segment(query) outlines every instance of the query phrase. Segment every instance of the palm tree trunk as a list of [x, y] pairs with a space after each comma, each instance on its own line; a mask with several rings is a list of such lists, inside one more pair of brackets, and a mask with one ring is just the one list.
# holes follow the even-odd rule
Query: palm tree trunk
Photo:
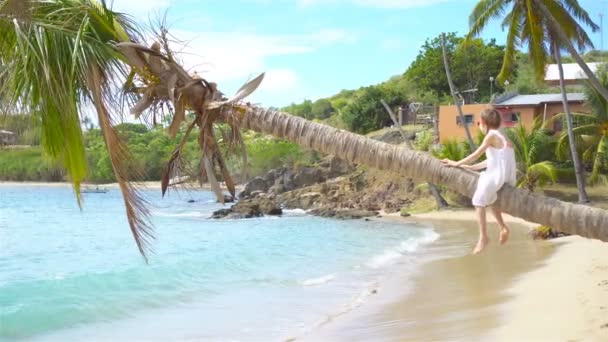
[[464, 127], [468, 142], [473, 152], [476, 148], [476, 145], [473, 140], [467, 123], [463, 114], [461, 106], [455, 93], [455, 88], [452, 79], [448, 59], [447, 55], [446, 44], [445, 33], [442, 33], [442, 40], [441, 40], [444, 65], [445, 70], [451, 94], [453, 98], [455, 104], [457, 108], [460, 119]]
[[579, 203], [588, 203], [589, 201], [585, 188], [585, 180], [584, 169], [577, 150], [573, 129], [573, 122], [572, 115], [569, 108], [564, 78], [563, 68], [561, 58], [561, 53], [558, 44], [554, 44], [553, 48], [556, 61], [558, 65], [560, 80], [560, 85], [564, 110], [566, 115], [567, 131], [572, 158], [574, 166], [578, 191]]
[[[411, 142], [407, 137], [401, 126], [398, 121], [396, 116], [392, 110], [384, 100], [381, 100], [382, 105], [383, 105], [390, 116], [406, 145], [410, 150], [414, 150], [414, 147]], [[436, 185], [432, 183], [428, 183], [430, 192], [434, 198], [437, 204], [439, 210], [448, 208], [448, 202], [444, 199]]]
[[579, 54], [566, 34], [559, 23], [551, 13], [541, 1], [536, 0], [535, 2], [545, 18], [548, 22], [553, 30], [557, 35], [561, 44], [567, 49], [570, 54], [581, 68], [588, 78], [593, 87], [599, 92], [606, 101], [608, 101], [608, 90], [604, 87]]
[[[400, 146], [380, 142], [343, 130], [310, 121], [281, 112], [257, 107], [248, 107], [240, 123], [242, 128], [248, 129], [286, 139], [305, 147], [336, 156], [351, 162], [397, 173], [401, 175], [437, 184], [444, 184], [451, 189], [463, 195], [471, 197], [475, 190], [478, 177], [476, 173], [456, 168], [446, 167], [438, 160], [425, 153], [406, 149]], [[549, 226], [563, 232], [601, 240], [608, 242], [608, 211], [583, 205], [564, 202], [506, 185], [498, 194], [498, 199], [495, 205], [505, 212], [526, 220]]]

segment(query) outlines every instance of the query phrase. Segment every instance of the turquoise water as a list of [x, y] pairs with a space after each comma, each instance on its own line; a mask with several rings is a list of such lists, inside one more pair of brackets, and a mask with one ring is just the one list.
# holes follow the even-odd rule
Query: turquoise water
[[174, 193], [162, 200], [158, 190], [144, 192], [151, 203], [156, 236], [148, 266], [138, 254], [127, 225], [120, 193], [114, 189], [105, 194], [85, 194], [83, 212], [78, 209], [70, 187], [0, 187], [0, 340], [166, 340], [279, 340], [305, 332], [334, 316], [348, 311], [363, 303], [396, 264], [415, 263], [416, 253], [438, 236], [430, 229], [399, 224], [359, 221], [339, 221], [308, 216], [300, 211], [292, 211], [280, 218], [220, 221], [206, 219], [222, 205], [214, 203], [212, 193], [202, 191]]

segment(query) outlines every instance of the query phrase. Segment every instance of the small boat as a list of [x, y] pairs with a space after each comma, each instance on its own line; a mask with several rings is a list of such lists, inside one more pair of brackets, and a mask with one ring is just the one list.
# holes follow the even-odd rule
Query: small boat
[[106, 193], [110, 191], [106, 188], [94, 187], [96, 188], [89, 187], [85, 187], [82, 191], [82, 193]]

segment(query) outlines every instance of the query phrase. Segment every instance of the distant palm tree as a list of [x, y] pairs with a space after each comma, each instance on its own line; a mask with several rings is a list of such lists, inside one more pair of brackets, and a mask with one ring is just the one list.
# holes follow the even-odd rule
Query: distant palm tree
[[[588, 198], [585, 188], [585, 182], [584, 169], [577, 152], [576, 143], [573, 135], [572, 116], [569, 109], [565, 86], [560, 50], [565, 47], [585, 72], [598, 91], [608, 100], [608, 91], [601, 84], [582, 59], [574, 47], [573, 42], [580, 49], [593, 46], [592, 42], [580, 22], [595, 31], [599, 28], [591, 19], [589, 15], [576, 0], [480, 0], [470, 17], [470, 28], [469, 37], [479, 34], [487, 25], [492, 18], [503, 17], [502, 27], [508, 29], [506, 46], [502, 69], [497, 78], [501, 83], [510, 76], [514, 68], [518, 47], [527, 45], [529, 52], [529, 57], [534, 66], [537, 78], [542, 81], [550, 55], [558, 65], [564, 110], [566, 114], [567, 130], [570, 137], [570, 148], [576, 176], [579, 198], [579, 202], [588, 203]], [[511, 5], [510, 11], [505, 16], [505, 10]]]
[[[594, 87], [588, 81], [584, 89], [586, 101], [589, 108], [591, 108], [591, 114], [573, 113], [579, 123], [578, 127], [574, 128], [574, 133], [577, 140], [577, 144], [581, 147], [583, 159], [592, 164], [592, 171], [589, 180], [593, 185], [600, 181], [607, 182], [606, 175], [602, 175], [602, 171], [608, 169], [608, 103]], [[567, 149], [569, 137], [564, 131], [561, 136], [558, 142], [557, 151], [558, 156], [563, 157], [567, 155]], [[608, 86], [608, 68], [602, 66], [598, 74], [601, 83]], [[558, 114], [555, 119], [562, 119], [564, 115]]]
[[521, 122], [515, 127], [505, 130], [506, 134], [513, 145], [518, 163], [518, 186], [529, 190], [534, 191], [537, 186], [543, 186], [550, 182], [556, 182], [557, 178], [557, 170], [554, 163], [547, 160], [555, 149], [555, 141], [550, 132], [542, 127], [542, 123], [538, 118], [528, 130]]

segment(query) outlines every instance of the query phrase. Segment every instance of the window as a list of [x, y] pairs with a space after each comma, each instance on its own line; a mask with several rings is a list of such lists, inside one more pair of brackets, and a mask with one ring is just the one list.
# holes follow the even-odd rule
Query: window
[[520, 112], [509, 112], [502, 114], [502, 121], [505, 123], [515, 123], [519, 122], [520, 114]]
[[511, 122], [519, 122], [520, 114], [520, 112], [515, 112], [511, 113]]
[[[465, 121], [467, 125], [472, 125], [474, 121], [474, 115], [472, 114], [465, 114], [464, 117], [465, 117]], [[457, 115], [456, 120], [457, 125], [462, 125], [461, 119], [459, 115], [458, 117]]]

